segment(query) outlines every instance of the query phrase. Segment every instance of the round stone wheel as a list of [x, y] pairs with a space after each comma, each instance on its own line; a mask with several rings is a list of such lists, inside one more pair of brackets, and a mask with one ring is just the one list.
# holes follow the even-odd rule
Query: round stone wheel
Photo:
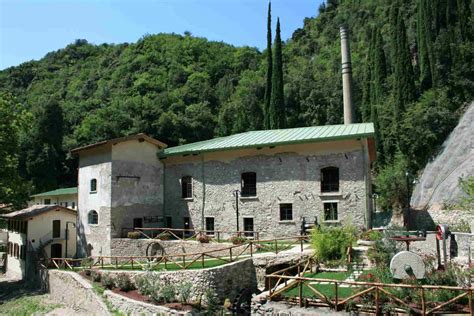
[[390, 268], [393, 278], [400, 279], [405, 279], [409, 278], [413, 276], [417, 279], [421, 279], [425, 278], [426, 269], [422, 258], [418, 255], [410, 251], [401, 251], [394, 255], [390, 263]]

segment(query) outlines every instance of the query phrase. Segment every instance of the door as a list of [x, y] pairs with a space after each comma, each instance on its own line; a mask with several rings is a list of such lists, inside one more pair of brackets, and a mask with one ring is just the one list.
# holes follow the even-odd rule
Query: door
[[51, 244], [51, 258], [62, 258], [62, 244], [57, 243], [55, 244]]
[[184, 236], [188, 236], [191, 235], [190, 228], [190, 218], [188, 217], [184, 217], [183, 222], [184, 220]]
[[244, 218], [244, 235], [247, 237], [253, 237], [254, 226], [254, 222], [253, 218]]
[[134, 218], [133, 221], [133, 229], [139, 228], [143, 228], [143, 218]]

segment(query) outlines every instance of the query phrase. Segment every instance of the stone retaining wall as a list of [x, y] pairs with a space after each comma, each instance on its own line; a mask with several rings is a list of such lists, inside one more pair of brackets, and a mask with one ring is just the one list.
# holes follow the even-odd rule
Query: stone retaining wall
[[[179, 241], [175, 240], [171, 241], [167, 241], [148, 239], [114, 238], [111, 242], [111, 250], [112, 256], [146, 256], [146, 252], [147, 246], [151, 243], [158, 243], [160, 251], [162, 250], [166, 255], [173, 255], [187, 253], [189, 254], [194, 253], [199, 253], [211, 251], [228, 248], [234, 245], [231, 243], [201, 243], [197, 241]], [[212, 252], [212, 256], [229, 256], [229, 249]], [[237, 255], [242, 252], [246, 245], [241, 245], [243, 246], [232, 249], [233, 255]], [[250, 249], [246, 249], [245, 253], [250, 253]]]
[[[163, 281], [175, 284], [179, 284], [183, 282], [191, 282], [193, 286], [192, 295], [193, 300], [197, 299], [200, 294], [204, 293], [207, 288], [213, 289], [221, 301], [227, 298], [233, 300], [242, 289], [250, 288], [254, 291], [257, 287], [256, 275], [252, 260], [251, 258], [235, 262], [212, 268], [191, 270], [167, 271], [159, 272]], [[143, 271], [116, 271], [104, 270], [103, 273], [108, 273], [113, 277], [117, 274], [124, 273], [130, 276], [132, 282], [135, 282], [135, 276], [147, 273]]]
[[50, 292], [51, 300], [57, 302], [62, 303], [75, 310], [77, 313], [93, 315], [110, 315], [107, 307], [99, 296], [94, 291], [92, 285], [76, 273], [72, 272], [57, 270], [49, 270], [49, 276], [48, 280]]
[[118, 310], [127, 315], [181, 315], [190, 316], [195, 314], [189, 312], [182, 312], [170, 309], [164, 306], [160, 306], [138, 301], [131, 299], [119, 294], [117, 294], [111, 291], [107, 290], [104, 294], [108, 301], [114, 309]]

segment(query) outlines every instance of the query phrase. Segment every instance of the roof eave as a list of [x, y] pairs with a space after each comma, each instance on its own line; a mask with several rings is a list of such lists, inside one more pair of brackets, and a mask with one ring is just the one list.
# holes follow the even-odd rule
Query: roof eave
[[165, 158], [174, 156], [193, 155], [198, 155], [203, 153], [216, 152], [229, 151], [243, 149], [247, 149], [263, 147], [267, 147], [289, 145], [315, 143], [327, 142], [334, 141], [354, 139], [363, 138], [374, 138], [374, 133], [370, 132], [371, 133], [363, 133], [355, 135], [349, 135], [335, 136], [328, 139], [316, 139], [300, 140], [292, 141], [276, 142], [261, 144], [256, 144], [223, 148], [217, 148], [198, 150], [191, 150], [173, 153], [168, 154], [164, 152], [159, 153], [159, 158]]

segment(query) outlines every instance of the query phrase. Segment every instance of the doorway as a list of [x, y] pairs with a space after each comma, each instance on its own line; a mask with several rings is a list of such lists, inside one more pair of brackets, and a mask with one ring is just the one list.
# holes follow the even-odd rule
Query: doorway
[[62, 244], [56, 243], [55, 244], [51, 244], [51, 258], [62, 258]]
[[255, 235], [253, 234], [254, 228], [254, 219], [252, 218], [244, 218], [244, 235], [247, 237], [252, 237]]

